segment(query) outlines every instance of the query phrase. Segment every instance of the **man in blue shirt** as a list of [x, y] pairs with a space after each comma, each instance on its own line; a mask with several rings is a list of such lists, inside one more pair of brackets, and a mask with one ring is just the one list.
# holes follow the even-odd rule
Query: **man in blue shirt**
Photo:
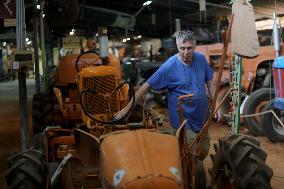
[[[200, 52], [194, 52], [196, 44], [195, 34], [187, 29], [186, 31], [180, 31], [176, 37], [176, 42], [178, 50], [177, 54], [169, 58], [138, 90], [135, 95], [135, 104], [140, 100], [150, 87], [156, 90], [168, 89], [168, 108], [170, 125], [175, 129], [179, 127], [181, 123], [179, 119], [178, 108], [178, 97], [187, 94], [193, 94], [188, 103], [183, 104], [183, 117], [188, 120], [186, 127], [186, 133], [189, 143], [191, 143], [199, 132], [203, 126], [208, 114], [208, 98], [211, 98], [212, 94], [211, 90], [212, 86], [213, 71], [211, 69], [205, 57]], [[204, 159], [207, 156], [209, 148], [209, 136], [208, 133], [202, 149], [202, 155]], [[130, 104], [116, 115], [116, 119], [125, 114], [126, 110], [129, 110]]]

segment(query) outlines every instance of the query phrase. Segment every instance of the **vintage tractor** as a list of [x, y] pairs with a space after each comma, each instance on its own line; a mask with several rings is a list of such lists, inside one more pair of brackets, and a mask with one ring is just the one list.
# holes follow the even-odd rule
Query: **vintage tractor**
[[271, 100], [267, 105], [264, 110], [265, 111], [272, 111], [263, 115], [261, 122], [261, 127], [264, 132], [263, 132], [271, 141], [276, 142], [284, 142], [284, 136], [283, 115], [284, 105], [283, 96], [284, 98], [283, 91], [283, 83], [282, 85], [283, 79], [284, 57], [282, 56], [277, 58], [276, 58], [273, 64], [273, 68], [274, 86], [273, 93], [275, 92], [275, 99], [271, 99]]
[[[134, 89], [127, 82], [120, 84], [120, 72], [112, 63], [116, 61], [110, 56], [101, 62], [105, 65], [87, 66], [81, 66], [85, 54], [95, 62], [100, 56], [90, 53], [84, 53], [76, 57], [76, 61], [69, 67], [63, 63], [59, 67], [58, 82], [53, 89], [55, 94], [58, 108], [64, 121], [64, 126], [48, 125], [45, 121], [39, 133], [35, 134], [33, 149], [24, 150], [11, 156], [8, 161], [9, 169], [6, 176], [8, 188], [21, 188], [25, 187], [32, 188], [100, 188], [185, 188], [206, 185], [205, 168], [200, 164], [198, 171], [203, 176], [190, 178], [190, 165], [183, 162], [189, 162], [189, 155], [183, 154], [179, 144], [185, 138], [181, 133], [177, 139], [167, 128], [161, 127], [158, 114], [154, 110], [143, 108], [144, 116], [143, 122], [125, 124], [120, 120], [113, 119], [115, 113], [125, 106], [132, 97], [135, 101]], [[60, 73], [70, 75], [70, 68], [73, 73], [78, 70], [78, 77], [65, 77]], [[45, 116], [43, 114], [37, 122], [44, 121]], [[81, 115], [76, 114], [76, 119], [72, 115], [80, 111]], [[69, 82], [74, 80], [74, 84], [64, 85]], [[73, 122], [78, 121], [73, 126], [68, 123]], [[43, 113], [45, 107], [40, 107]], [[63, 90], [56, 86], [62, 86]], [[50, 101], [44, 105], [49, 105]]]
[[[275, 51], [272, 45], [270, 46], [264, 46], [260, 47], [260, 53], [257, 57], [249, 59], [244, 58], [243, 61], [242, 88], [243, 94], [242, 98], [243, 102], [241, 106], [242, 111], [241, 113], [246, 115], [255, 113], [259, 113], [263, 111], [266, 105], [271, 99], [275, 97], [275, 92], [270, 88], [273, 86], [272, 77], [271, 66], [275, 57]], [[196, 51], [199, 51], [203, 53], [210, 64], [217, 71], [220, 65], [223, 46], [223, 44], [218, 44], [196, 46]], [[229, 46], [226, 62], [222, 76], [220, 84], [220, 89], [217, 101], [217, 103], [221, 102], [221, 101], [230, 88], [230, 82], [232, 81], [232, 77], [230, 73], [232, 69], [232, 64], [231, 64], [233, 56]], [[243, 118], [250, 132], [254, 135], [263, 135], [260, 125], [261, 116], [257, 116], [253, 117], [249, 117]], [[230, 104], [231, 99], [227, 97], [217, 113], [217, 116], [220, 121], [222, 120], [227, 123], [231, 121], [228, 113], [233, 110]], [[281, 44], [279, 53], [283, 55], [284, 53], [283, 48], [283, 44]]]

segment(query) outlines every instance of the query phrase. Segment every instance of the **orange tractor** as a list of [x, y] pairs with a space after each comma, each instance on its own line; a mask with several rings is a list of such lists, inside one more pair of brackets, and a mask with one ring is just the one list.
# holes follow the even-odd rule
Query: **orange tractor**
[[[248, 59], [244, 58], [243, 61], [242, 86], [243, 97], [242, 112], [245, 115], [251, 114], [258, 113], [263, 111], [266, 105], [271, 99], [275, 97], [274, 89], [270, 89], [273, 87], [272, 72], [272, 64], [275, 58], [276, 58], [275, 51], [273, 46], [261, 46], [260, 49], [260, 54], [256, 58]], [[197, 46], [196, 50], [203, 53], [210, 64], [214, 69], [218, 69], [220, 62], [223, 48], [223, 44], [214, 44], [212, 45], [205, 45]], [[228, 91], [230, 87], [231, 77], [230, 73], [232, 68], [231, 64], [233, 56], [229, 46], [228, 50], [226, 62], [222, 76], [220, 84], [220, 91], [218, 96], [217, 103], [221, 102], [224, 96]], [[243, 118], [250, 132], [254, 135], [263, 135], [261, 127], [261, 116], [257, 116], [253, 117], [249, 117]], [[228, 113], [231, 109], [230, 102], [230, 98], [227, 98], [224, 102], [217, 113], [218, 120], [223, 120], [229, 123], [230, 119]], [[279, 54], [284, 55], [284, 49], [282, 43]]]
[[[58, 67], [53, 90], [54, 95], [47, 96], [39, 95], [34, 97], [33, 108], [33, 125], [35, 133], [33, 149], [28, 149], [14, 154], [8, 160], [9, 169], [6, 175], [8, 189], [23, 188], [35, 189], [60, 188], [93, 188], [116, 189], [120, 188], [129, 189], [183, 189], [187, 188], [200, 189], [207, 188], [206, 172], [202, 161], [192, 154], [192, 144], [187, 144], [184, 128], [186, 120], [182, 122], [180, 127], [175, 134], [167, 127], [162, 124], [161, 117], [153, 110], [143, 106], [143, 118], [142, 122], [126, 123], [121, 119], [117, 120], [113, 116], [126, 105], [132, 97], [135, 102], [134, 90], [127, 82], [121, 83], [119, 63], [115, 57], [111, 55], [101, 57], [96, 54], [90, 52], [79, 55], [71, 55], [64, 57]], [[219, 140], [219, 144], [214, 145], [217, 154], [212, 155], [213, 166], [210, 170], [212, 184], [212, 188], [269, 188], [272, 175], [272, 170], [265, 165], [266, 153], [259, 147], [259, 142], [249, 137], [235, 134]]]

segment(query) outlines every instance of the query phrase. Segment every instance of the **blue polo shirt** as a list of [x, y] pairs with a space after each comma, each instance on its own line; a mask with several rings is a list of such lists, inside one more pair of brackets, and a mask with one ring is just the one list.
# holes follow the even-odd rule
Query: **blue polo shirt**
[[193, 97], [184, 100], [183, 109], [183, 114], [184, 118], [188, 120], [186, 127], [187, 129], [191, 129], [195, 132], [199, 132], [204, 124], [205, 119], [207, 118], [208, 110], [208, 101], [206, 93], [206, 81], [212, 80], [213, 76], [213, 72], [208, 63], [206, 59], [202, 54], [198, 52], [194, 52], [192, 59], [192, 64], [184, 64], [178, 59], [177, 55], [171, 56], [147, 81], [151, 88], [157, 90], [168, 89], [168, 102], [169, 120], [172, 127], [177, 128], [180, 126], [179, 114], [177, 110], [178, 108], [178, 97], [182, 95], [193, 93]]

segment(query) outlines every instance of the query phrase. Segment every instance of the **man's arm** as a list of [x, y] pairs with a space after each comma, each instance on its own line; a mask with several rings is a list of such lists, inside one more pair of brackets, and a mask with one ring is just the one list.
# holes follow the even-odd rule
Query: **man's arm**
[[[135, 93], [135, 97], [134, 108], [140, 100], [141, 100], [144, 95], [149, 89], [150, 87], [148, 83], [146, 81]], [[126, 106], [115, 115], [115, 119], [120, 119], [122, 117], [130, 110], [133, 99], [134, 98], [132, 98], [127, 105], [128, 106]]]

